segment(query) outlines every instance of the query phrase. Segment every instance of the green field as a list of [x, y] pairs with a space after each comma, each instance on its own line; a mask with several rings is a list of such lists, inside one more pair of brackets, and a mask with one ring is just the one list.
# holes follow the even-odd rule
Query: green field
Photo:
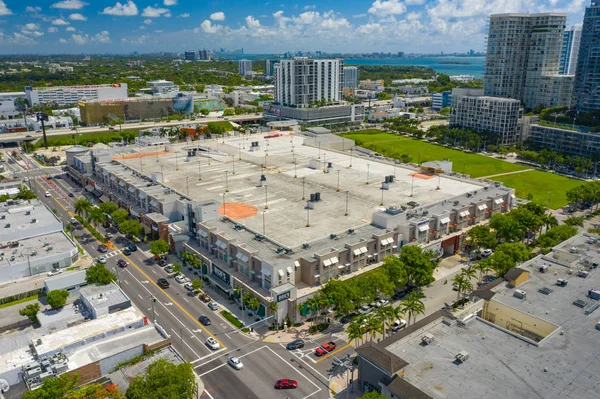
[[[447, 159], [453, 162], [453, 172], [464, 173], [476, 178], [529, 169], [529, 167], [504, 161], [486, 156], [465, 152], [410, 138], [381, 132], [377, 130], [371, 130], [348, 134], [343, 134], [344, 137], [355, 140], [356, 144], [390, 157], [399, 158], [402, 154], [407, 154], [412, 158], [412, 162], [421, 162]], [[551, 196], [550, 208], [556, 209], [568, 204], [564, 192], [582, 183], [577, 180], [537, 170], [492, 178], [492, 180], [502, 181], [506, 186], [516, 189], [516, 196], [523, 197], [531, 193], [534, 200], [548, 206], [548, 200]], [[552, 195], [547, 194], [552, 191]]]
[[[117, 142], [122, 140], [121, 132], [117, 128], [113, 131], [98, 132], [94, 132], [77, 134], [74, 132], [71, 134], [47, 136], [47, 138], [49, 147], [65, 146], [70, 145], [81, 145], [86, 146], [90, 142], [95, 144], [100, 143], [108, 144], [110, 142]], [[126, 134], [130, 136], [130, 138], [137, 136], [137, 131], [140, 129], [128, 129], [122, 133], [128, 132]], [[35, 142], [35, 148], [38, 149], [43, 148], [44, 143], [42, 138], [41, 138]]]
[[233, 129], [233, 125], [228, 121], [217, 121], [213, 122], [208, 122], [207, 125], [210, 128], [223, 128], [224, 131], [232, 131]]

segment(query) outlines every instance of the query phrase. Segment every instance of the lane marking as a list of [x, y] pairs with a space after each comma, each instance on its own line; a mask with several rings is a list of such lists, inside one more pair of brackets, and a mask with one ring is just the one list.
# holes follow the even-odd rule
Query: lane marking
[[209, 390], [204, 389], [204, 392], [202, 393], [206, 393], [209, 397], [210, 399], [214, 399], [214, 397], [207, 391]]
[[183, 340], [181, 336], [172, 328], [171, 329], [176, 336], [190, 349], [195, 356], [199, 356], [191, 347], [187, 342], [188, 341]]
[[268, 350], [270, 350], [273, 354], [279, 358], [294, 370], [296, 370], [308, 381], [318, 389], [314, 392], [304, 397], [303, 399], [305, 399], [309, 397], [314, 395], [322, 390], [322, 388], [320, 387], [303, 373], [282, 357], [269, 347], [265, 346]]
[[[201, 377], [209, 373], [228, 365], [227, 360], [226, 362], [210, 370], [209, 370], [202, 374], [198, 375], [198, 377]], [[243, 358], [260, 350], [267, 347], [266, 345], [264, 346], [256, 349], [243, 355], [237, 356], [235, 356], [239, 359]], [[201, 365], [194, 367], [196, 368], [200, 367], [213, 361], [217, 359], [214, 359]]]
[[228, 349], [226, 348], [221, 348], [217, 350], [212, 352], [209, 354], [199, 358], [189, 363], [194, 364], [209, 357], [214, 356], [214, 355], [224, 351]]
[[326, 355], [323, 355], [320, 359], [316, 360], [316, 363], [318, 363], [339, 352], [353, 345], [352, 344], [351, 342], [339, 348], [332, 352], [330, 352]]

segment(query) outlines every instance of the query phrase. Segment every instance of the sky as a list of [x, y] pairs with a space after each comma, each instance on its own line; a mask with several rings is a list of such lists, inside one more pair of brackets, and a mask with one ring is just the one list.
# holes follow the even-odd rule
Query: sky
[[587, 0], [335, 0], [302, 2], [282, 0], [271, 1], [247, 0], [118, 0], [0, 0], [0, 54], [120, 53], [165, 51], [180, 52], [190, 49], [242, 49], [248, 54], [282, 53], [289, 51], [318, 51], [353, 53], [388, 52], [423, 53], [485, 51], [486, 24], [490, 14], [509, 12], [562, 12], [568, 15], [568, 25], [581, 23]]

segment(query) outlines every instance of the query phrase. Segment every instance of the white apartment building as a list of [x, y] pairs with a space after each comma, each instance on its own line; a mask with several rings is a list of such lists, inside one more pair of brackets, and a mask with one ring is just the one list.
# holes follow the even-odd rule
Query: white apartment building
[[238, 61], [239, 70], [239, 74], [243, 75], [244, 76], [252, 72], [252, 61], [250, 60], [243, 59]]
[[285, 106], [307, 107], [312, 103], [318, 101], [337, 102], [341, 100], [342, 96], [343, 70], [343, 60], [335, 59], [322, 59], [317, 60], [304, 57], [298, 57], [291, 59], [283, 59], [274, 66], [275, 74], [275, 102]]
[[10, 119], [17, 118], [22, 115], [15, 107], [15, 100], [19, 98], [26, 98], [25, 92], [8, 92], [4, 93], [0, 93], [0, 116], [6, 119]]
[[[486, 63], [484, 75], [485, 96], [489, 96], [511, 98], [520, 100], [528, 110], [540, 105], [546, 106], [555, 105], [569, 105], [569, 103], [561, 104], [546, 104], [548, 97], [543, 88], [544, 84], [548, 83], [544, 76], [551, 75], [558, 75], [567, 15], [560, 13], [522, 14], [507, 13], [492, 15], [489, 22]], [[567, 87], [572, 84], [572, 77], [565, 77], [564, 83]], [[563, 83], [553, 79], [553, 85]]]
[[486, 96], [483, 96], [483, 89], [452, 89], [452, 111], [450, 117], [450, 126], [457, 126], [472, 129], [478, 132], [482, 132], [486, 131], [498, 133], [500, 137], [500, 144], [512, 144], [520, 140], [520, 121], [522, 114], [519, 100]]
[[79, 101], [123, 99], [128, 97], [127, 83], [119, 83], [117, 84], [87, 85], [79, 86], [34, 87], [28, 86], [24, 88], [28, 102], [32, 105], [53, 105], [63, 106], [78, 103]]
[[343, 88], [347, 88], [354, 89], [358, 88], [358, 80], [359, 76], [358, 71], [358, 67], [352, 66], [344, 66], [343, 69], [344, 78], [343, 79]]
[[179, 86], [174, 84], [174, 82], [165, 80], [157, 80], [155, 81], [151, 81], [147, 82], [147, 86], [151, 89], [153, 94], [171, 94], [176, 95], [179, 91]]

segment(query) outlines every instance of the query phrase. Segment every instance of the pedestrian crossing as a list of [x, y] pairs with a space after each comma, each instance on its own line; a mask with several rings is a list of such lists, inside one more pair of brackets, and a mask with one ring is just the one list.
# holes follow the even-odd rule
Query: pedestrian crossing
[[117, 256], [123, 252], [120, 250], [116, 250], [111, 252], [109, 252], [102, 255], [106, 258], [110, 258], [116, 256]]

